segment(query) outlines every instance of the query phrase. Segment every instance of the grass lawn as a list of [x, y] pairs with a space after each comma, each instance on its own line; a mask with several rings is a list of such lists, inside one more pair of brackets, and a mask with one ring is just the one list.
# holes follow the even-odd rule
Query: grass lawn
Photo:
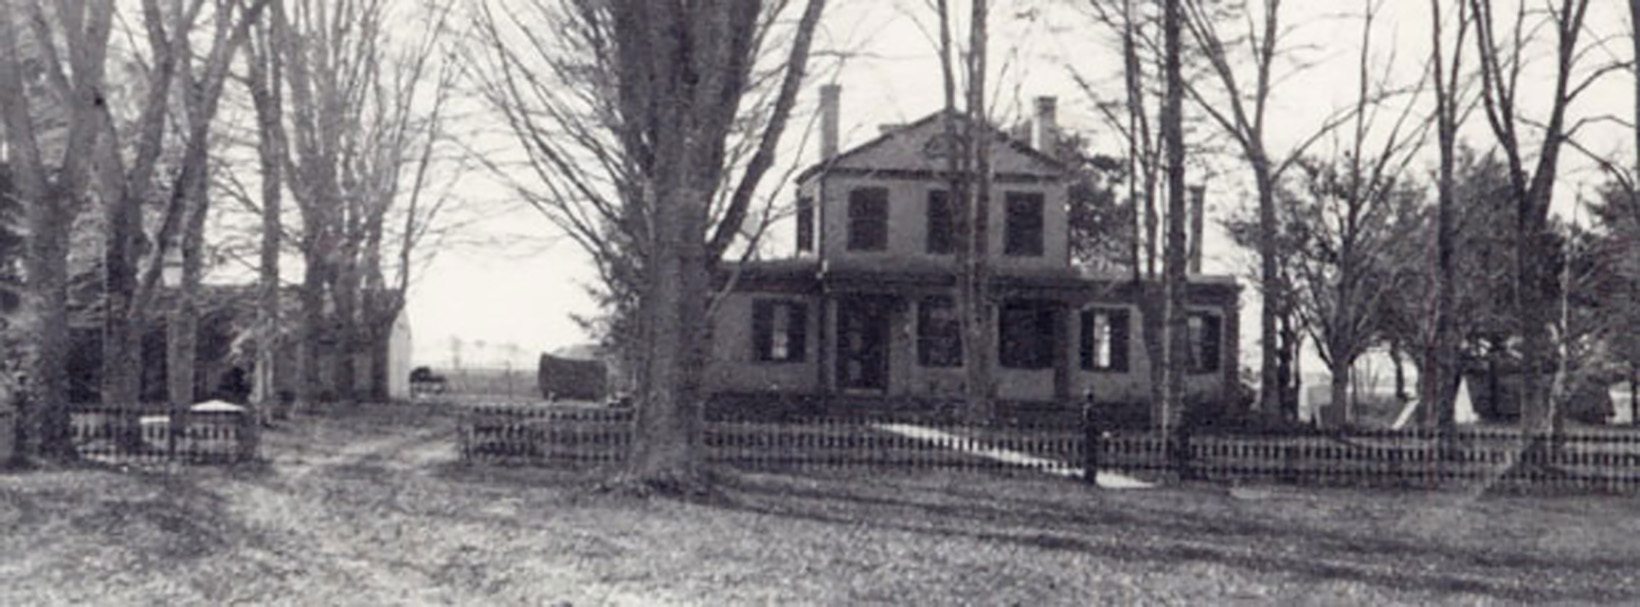
[[265, 469], [186, 469], [173, 476], [76, 469], [0, 474], [0, 604], [530, 604], [904, 604], [1273, 603], [1328, 604], [1562, 602], [1632, 603], [1640, 599], [1640, 502], [1619, 498], [1494, 497], [1474, 494], [1202, 486], [1105, 493], [1052, 477], [870, 473], [823, 475], [745, 474], [726, 479], [721, 496], [708, 502], [633, 499], [597, 493], [594, 478], [541, 469], [467, 468], [454, 463], [455, 417], [431, 405], [373, 406], [289, 423], [265, 436]]

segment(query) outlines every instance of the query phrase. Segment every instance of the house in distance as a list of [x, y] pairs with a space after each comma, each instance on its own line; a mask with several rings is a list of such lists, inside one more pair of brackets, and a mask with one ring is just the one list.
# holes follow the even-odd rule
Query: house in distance
[[[837, 151], [840, 88], [830, 84], [821, 90], [821, 160], [797, 176], [796, 252], [791, 258], [726, 264], [723, 279], [729, 287], [713, 320], [713, 353], [707, 379], [715, 410], [730, 409], [735, 415], [857, 413], [896, 414], [934, 411], [964, 397], [967, 378], [956, 296], [958, 272], [954, 206], [948, 192], [946, 113], [938, 112], [903, 126], [885, 127], [880, 136], [848, 151]], [[1140, 287], [1129, 274], [1093, 272], [1073, 265], [1070, 254], [1066, 167], [1049, 154], [1056, 134], [1054, 98], [1037, 98], [1029, 143], [989, 128], [994, 180], [987, 208], [987, 306], [993, 315], [990, 396], [1004, 414], [1071, 413], [1089, 390], [1112, 417], [1148, 416], [1150, 364], [1141, 338]], [[1189, 399], [1216, 399], [1236, 384], [1238, 287], [1231, 277], [1194, 275], [1189, 278]]]

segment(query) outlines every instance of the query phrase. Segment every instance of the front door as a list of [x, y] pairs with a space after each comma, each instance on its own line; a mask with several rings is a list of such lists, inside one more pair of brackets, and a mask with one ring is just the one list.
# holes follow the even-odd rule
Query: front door
[[892, 300], [885, 298], [845, 298], [838, 301], [837, 338], [837, 375], [839, 387], [844, 390], [871, 391], [885, 391], [888, 385], [891, 310]]

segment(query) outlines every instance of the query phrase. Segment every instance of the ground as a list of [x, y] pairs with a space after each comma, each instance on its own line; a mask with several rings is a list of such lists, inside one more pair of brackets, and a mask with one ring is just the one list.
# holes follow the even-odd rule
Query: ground
[[1099, 491], [1060, 478], [982, 475], [737, 475], [726, 478], [721, 497], [702, 503], [600, 494], [595, 477], [551, 470], [468, 468], [454, 462], [454, 416], [433, 406], [382, 405], [294, 421], [266, 435], [267, 467], [232, 470], [193, 468], [170, 474], [73, 469], [0, 473], [0, 604], [573, 604], [828, 604], [1349, 603], [1633, 602], [1640, 599], [1640, 582], [1632, 573], [1640, 553], [1640, 502], [1628, 498], [1504, 497], [1479, 493], [1380, 492], [1196, 485], [1132, 491]]

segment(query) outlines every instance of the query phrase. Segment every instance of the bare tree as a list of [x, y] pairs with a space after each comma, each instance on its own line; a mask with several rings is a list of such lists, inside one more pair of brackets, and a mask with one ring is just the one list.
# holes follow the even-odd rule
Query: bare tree
[[[104, 71], [114, 10], [111, 1], [60, 3], [50, 12], [41, 1], [8, 0], [0, 15], [0, 118], [3, 122], [14, 189], [23, 206], [27, 230], [25, 319], [33, 352], [28, 381], [28, 393], [19, 412], [21, 430], [20, 457], [74, 457], [69, 438], [67, 355], [67, 261], [69, 229], [87, 191], [104, 98]], [[25, 73], [43, 75], [43, 82], [25, 78]], [[39, 66], [39, 72], [30, 72], [25, 66]]]
[[[1257, 407], [1265, 411], [1293, 415], [1297, 399], [1283, 393], [1286, 389], [1277, 369], [1292, 364], [1277, 353], [1296, 355], [1296, 348], [1280, 343], [1278, 323], [1289, 312], [1291, 303], [1278, 296], [1286, 290], [1281, 280], [1276, 241], [1279, 221], [1276, 206], [1276, 194], [1282, 175], [1318, 140], [1348, 120], [1349, 112], [1340, 112], [1325, 119], [1322, 124], [1283, 153], [1272, 149], [1267, 137], [1270, 103], [1275, 87], [1285, 76], [1276, 72], [1277, 61], [1289, 51], [1281, 42], [1289, 31], [1281, 22], [1282, 1], [1266, 0], [1259, 15], [1223, 14], [1223, 4], [1201, 0], [1186, 1], [1186, 25], [1207, 70], [1207, 78], [1186, 80], [1184, 88], [1194, 103], [1232, 140], [1250, 169], [1258, 200], [1259, 241], [1258, 245], [1260, 294], [1263, 299], [1260, 321], [1260, 383]], [[1242, 39], [1231, 39], [1220, 33], [1219, 22], [1244, 17], [1249, 27]], [[1242, 81], [1233, 54], [1244, 40], [1252, 71], [1251, 84]], [[1212, 96], [1208, 84], [1219, 90]]]
[[1354, 363], [1381, 335], [1378, 325], [1382, 299], [1402, 287], [1406, 277], [1394, 271], [1405, 264], [1386, 258], [1392, 243], [1409, 235], [1416, 222], [1399, 220], [1414, 218], [1417, 194], [1402, 177], [1424, 142], [1428, 122], [1415, 115], [1415, 98], [1406, 100], [1377, 142], [1370, 142], [1383, 108], [1378, 90], [1389, 88], [1388, 75], [1375, 76], [1371, 62], [1373, 26], [1382, 0], [1364, 0], [1356, 98], [1351, 129], [1342, 158], [1333, 162], [1301, 163], [1303, 180], [1297, 200], [1285, 206], [1299, 235], [1296, 255], [1298, 310], [1331, 375], [1332, 404], [1344, 407], [1346, 420], [1353, 420], [1353, 400], [1349, 391]]
[[[990, 419], [993, 387], [992, 370], [987, 357], [991, 355], [993, 305], [988, 296], [988, 213], [992, 177], [990, 171], [991, 122], [986, 107], [986, 82], [989, 6], [984, 0], [975, 0], [970, 4], [968, 48], [960, 54], [953, 39], [953, 18], [948, 1], [940, 0], [935, 3], [939, 34], [938, 46], [944, 95], [943, 134], [952, 149], [946, 155], [948, 184], [955, 212], [953, 229], [960, 243], [956, 248], [956, 295], [953, 299], [961, 322], [961, 338], [964, 363], [964, 415], [973, 420]], [[961, 87], [964, 107], [959, 111], [955, 102]], [[956, 63], [959, 53], [962, 61], [960, 77]]]
[[[825, 1], [808, 0], [785, 42], [787, 50], [771, 71], [757, 70], [757, 59], [780, 43], [771, 35], [787, 3], [729, 0], [699, 4], [568, 0], [554, 6], [536, 5], [532, 15], [489, 4], [480, 5], [477, 27], [488, 63], [479, 73], [485, 95], [523, 148], [532, 183], [513, 182], [517, 190], [592, 254], [604, 279], [630, 295], [636, 335], [649, 348], [638, 360], [639, 405], [638, 436], [623, 483], [666, 491], [696, 491], [706, 484], [699, 443], [704, 357], [709, 338], [701, 321], [713, 308], [712, 276], [724, 254], [740, 236], [760, 182], [771, 165], [805, 73], [813, 37]], [[761, 83], [772, 87], [772, 102], [743, 108], [743, 102]], [[733, 163], [736, 137], [750, 137], [750, 155], [743, 166]], [[544, 25], [567, 35], [554, 40], [537, 34]]]
[[1438, 147], [1437, 197], [1434, 224], [1425, 258], [1431, 287], [1428, 291], [1419, 392], [1426, 426], [1449, 426], [1452, 421], [1452, 400], [1456, 390], [1457, 356], [1453, 326], [1455, 277], [1455, 168], [1457, 131], [1462, 120], [1462, 50], [1471, 21], [1464, 2], [1456, 2], [1456, 29], [1451, 42], [1447, 42], [1444, 11], [1439, 0], [1431, 0], [1431, 66], [1428, 72], [1434, 84], [1436, 138]]
[[[337, 398], [382, 397], [386, 372], [375, 347], [402, 309], [413, 271], [412, 252], [420, 246], [450, 196], [431, 194], [433, 168], [443, 159], [435, 152], [448, 143], [446, 109], [463, 68], [449, 47], [450, 7], [429, 7], [415, 17], [424, 25], [405, 43], [388, 37], [394, 4], [379, 0], [331, 5], [313, 0], [301, 0], [274, 13], [276, 37], [268, 50], [280, 53], [283, 127], [275, 146], [285, 152], [280, 175], [297, 206], [301, 226], [296, 244], [305, 266], [298, 297], [302, 314], [295, 380], [301, 403]], [[359, 392], [361, 362], [370, 373], [367, 391]], [[328, 360], [334, 376], [321, 379], [320, 368]]]
[[9, 415], [21, 388], [18, 384], [22, 370], [20, 363], [25, 359], [26, 350], [18, 334], [18, 325], [23, 320], [18, 313], [25, 290], [21, 272], [25, 246], [23, 238], [23, 208], [12, 187], [9, 169], [6, 165], [4, 156], [0, 154], [0, 361], [0, 397], [0, 410]]
[[[1172, 415], [1188, 415], [1184, 407], [1185, 376], [1188, 370], [1186, 247], [1186, 192], [1183, 120], [1183, 101], [1185, 93], [1182, 71], [1182, 33], [1186, 18], [1182, 0], [1166, 0], [1163, 25], [1164, 35], [1164, 78], [1166, 89], [1160, 123], [1166, 161], [1167, 207], [1167, 222], [1163, 270], [1163, 307], [1166, 326], [1162, 334], [1166, 372], [1160, 411], [1155, 420], [1164, 435], [1168, 435]], [[1180, 445], [1177, 454], [1188, 453], [1188, 446]], [[1179, 456], [1175, 463], [1185, 467], [1185, 459]]]
[[[1524, 3], [1519, 4], [1502, 31], [1491, 0], [1468, 0], [1474, 16], [1476, 50], [1481, 72], [1483, 109], [1488, 124], [1508, 167], [1510, 199], [1514, 202], [1516, 215], [1515, 304], [1522, 378], [1522, 429], [1535, 432], [1559, 426], [1539, 376], [1552, 365], [1549, 313], [1553, 309], [1544, 285], [1551, 281], [1540, 261], [1549, 249], [1548, 214], [1558, 170], [1561, 147], [1587, 121], [1567, 122], [1567, 110], [1572, 102], [1612, 66], [1588, 72], [1577, 82], [1572, 82], [1580, 55], [1579, 41], [1589, 5], [1588, 0], [1560, 0], [1551, 5], [1541, 24], [1553, 29], [1553, 84], [1546, 119], [1537, 121], [1519, 112], [1520, 78], [1534, 32], [1540, 25]], [[1526, 128], [1541, 128], [1542, 134], [1533, 162], [1521, 133]]]
[[[1161, 175], [1164, 166], [1162, 131], [1152, 125], [1159, 122], [1160, 102], [1166, 96], [1155, 81], [1161, 80], [1165, 62], [1162, 46], [1146, 33], [1158, 24], [1156, 16], [1143, 11], [1144, 3], [1122, 0], [1119, 6], [1108, 6], [1110, 0], [1090, 0], [1088, 5], [1096, 20], [1117, 35], [1122, 56], [1123, 95], [1119, 113], [1110, 102], [1099, 102], [1103, 94], [1082, 73], [1072, 73], [1080, 89], [1094, 100], [1103, 120], [1121, 135], [1127, 145], [1128, 199], [1133, 211], [1131, 267], [1135, 284], [1140, 285], [1141, 333], [1147, 360], [1164, 361], [1167, 326], [1165, 322], [1158, 232], [1162, 218], [1157, 201]], [[1150, 368], [1150, 401], [1153, 405], [1153, 418], [1162, 419], [1167, 365], [1154, 363]]]
[[[252, 38], [247, 58], [248, 74], [246, 80], [257, 119], [258, 152], [261, 187], [260, 241], [258, 267], [258, 294], [254, 390], [259, 415], [286, 418], [291, 413], [283, 407], [287, 400], [279, 398], [278, 356], [281, 330], [280, 261], [284, 228], [282, 221], [283, 167], [287, 152], [283, 122], [283, 66], [278, 45], [284, 33], [277, 29], [286, 23], [282, 2], [272, 5], [273, 18], [265, 19]], [[270, 411], [270, 405], [280, 403], [279, 409]]]

